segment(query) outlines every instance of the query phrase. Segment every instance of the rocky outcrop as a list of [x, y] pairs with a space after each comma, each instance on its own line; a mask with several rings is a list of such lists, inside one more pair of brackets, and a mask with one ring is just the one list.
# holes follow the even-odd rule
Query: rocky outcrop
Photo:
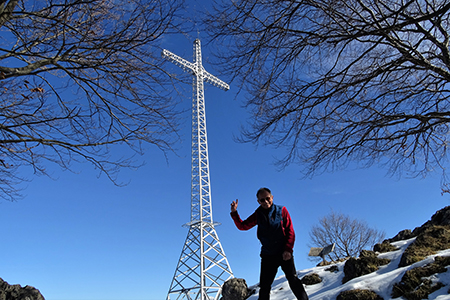
[[412, 231], [413, 236], [417, 236], [428, 228], [432, 227], [433, 226], [442, 226], [450, 228], [450, 206], [448, 206], [438, 211], [432, 216], [430, 220], [425, 223], [421, 226], [417, 228], [415, 228], [413, 232]]
[[411, 230], [410, 229], [406, 229], [401, 231], [394, 237], [390, 239], [387, 239], [386, 242], [390, 243], [402, 240], [406, 240], [411, 238], [414, 237], [414, 236]]
[[374, 247], [374, 251], [382, 253], [385, 252], [395, 251], [397, 249], [390, 244], [397, 241], [410, 239], [415, 237], [417, 239], [412, 243], [410, 244], [403, 254], [399, 264], [399, 267], [407, 266], [419, 261], [429, 255], [435, 254], [436, 252], [441, 250], [450, 249], [450, 206], [447, 206], [436, 212], [429, 221], [425, 222], [422, 226], [416, 228], [412, 231], [408, 229], [400, 231], [396, 236], [390, 239], [387, 239], [380, 244], [376, 244]]
[[434, 226], [439, 226], [450, 227], [450, 206], [447, 206], [438, 211], [432, 216], [430, 220], [426, 222], [421, 226], [416, 228], [412, 231], [408, 229], [400, 231], [396, 236], [390, 239], [384, 241], [390, 243], [402, 240], [406, 240], [418, 236], [422, 233], [427, 229]]
[[402, 267], [410, 265], [423, 259], [427, 256], [434, 254], [438, 251], [448, 249], [450, 248], [450, 226], [431, 225], [424, 230], [420, 232], [415, 241], [409, 245], [407, 249], [405, 250], [399, 263], [399, 267]]
[[424, 299], [428, 299], [428, 295], [444, 286], [441, 282], [434, 282], [428, 278], [434, 274], [447, 272], [447, 268], [450, 264], [450, 257], [436, 257], [433, 263], [406, 271], [399, 283], [394, 283], [392, 294], [393, 299], [401, 296], [409, 300]]
[[11, 285], [6, 282], [0, 278], [0, 300], [45, 300], [43, 296], [38, 289], [31, 286], [27, 286], [23, 287], [17, 284], [15, 285]]

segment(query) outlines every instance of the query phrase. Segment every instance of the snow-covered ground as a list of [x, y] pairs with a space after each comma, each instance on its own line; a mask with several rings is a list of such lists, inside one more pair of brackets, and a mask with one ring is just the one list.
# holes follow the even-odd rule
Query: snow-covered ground
[[[391, 297], [392, 288], [395, 283], [400, 281], [404, 273], [408, 270], [416, 267], [420, 267], [433, 262], [435, 256], [450, 256], [450, 249], [442, 251], [428, 257], [421, 261], [407, 267], [397, 268], [404, 250], [413, 242], [415, 238], [407, 240], [391, 243], [400, 250], [379, 254], [378, 258], [386, 258], [392, 260], [389, 264], [380, 267], [378, 271], [359, 277], [353, 279], [342, 285], [342, 281], [344, 274], [343, 270], [345, 262], [335, 264], [338, 268], [338, 272], [334, 272], [326, 271], [330, 266], [319, 267], [298, 271], [299, 278], [309, 274], [317, 273], [323, 281], [318, 284], [305, 286], [308, 295], [310, 300], [335, 300], [339, 293], [343, 291], [357, 289], [366, 289], [374, 291], [385, 300], [395, 299]], [[292, 300], [296, 299], [290, 289], [285, 277], [281, 276], [275, 280], [272, 286], [271, 296], [271, 300]], [[438, 280], [446, 285], [430, 295], [428, 299], [445, 300], [450, 300], [450, 294], [448, 294], [450, 286], [450, 271], [443, 273], [432, 275], [430, 279], [433, 281]], [[248, 299], [250, 300], [258, 300], [258, 292], [257, 292]], [[394, 298], [397, 300], [403, 300], [404, 298]]]

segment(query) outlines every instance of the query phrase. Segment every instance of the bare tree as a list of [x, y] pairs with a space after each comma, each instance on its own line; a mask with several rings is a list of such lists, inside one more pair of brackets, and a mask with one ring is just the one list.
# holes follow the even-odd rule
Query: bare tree
[[327, 256], [332, 260], [336, 260], [349, 257], [357, 257], [361, 251], [361, 250], [373, 247], [377, 243], [381, 242], [385, 238], [385, 233], [369, 227], [366, 222], [355, 219], [351, 219], [349, 216], [339, 213], [331, 212], [329, 215], [325, 216], [319, 220], [319, 225], [312, 226], [310, 233], [309, 233], [312, 244], [318, 247], [323, 247], [335, 243], [335, 249]]
[[[166, 88], [170, 78], [160, 68], [161, 50], [158, 46], [161, 35], [174, 31], [180, 25], [175, 23], [183, 1], [161, 0], [152, 1], [138, 0], [121, 1], [109, 0], [0, 0], [0, 197], [10, 200], [17, 198], [17, 184], [23, 180], [18, 169], [24, 166], [31, 166], [36, 174], [47, 174], [45, 162], [54, 162], [64, 169], [71, 169], [74, 161], [88, 161], [115, 182], [117, 171], [123, 167], [134, 167], [133, 153], [142, 153], [144, 144], [151, 144], [165, 152], [170, 150], [177, 136], [176, 105]], [[123, 157], [113, 156], [111, 150], [111, 145], [117, 145], [124, 152], [123, 144], [133, 151]]]
[[282, 166], [299, 161], [307, 175], [345, 167], [352, 161], [364, 167], [383, 163], [392, 174], [418, 176], [446, 168], [450, 117], [449, 87], [450, 77], [450, 53], [449, 49], [450, 27], [450, 2], [446, 0], [297, 0], [259, 1], [237, 0], [215, 3], [216, 10], [204, 19], [211, 37], [222, 51], [220, 55], [222, 66], [242, 84], [241, 88], [250, 94], [247, 104], [255, 116], [242, 136], [243, 141], [287, 147], [286, 156], [279, 161]]

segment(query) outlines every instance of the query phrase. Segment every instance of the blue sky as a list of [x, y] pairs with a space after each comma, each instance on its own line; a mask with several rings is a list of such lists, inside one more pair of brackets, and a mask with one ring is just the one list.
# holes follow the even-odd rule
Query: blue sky
[[[190, 218], [190, 124], [191, 86], [186, 86], [182, 99], [187, 111], [183, 116], [182, 140], [176, 154], [169, 154], [168, 161], [158, 149], [149, 147], [143, 159], [147, 164], [137, 170], [122, 170], [119, 179], [130, 183], [124, 187], [115, 187], [104, 175], [97, 179], [97, 172], [87, 164], [77, 165], [78, 173], [63, 172], [49, 165], [54, 178], [34, 177], [27, 185], [24, 199], [17, 202], [0, 202], [0, 222], [2, 226], [2, 245], [0, 249], [0, 277], [11, 284], [31, 285], [40, 289], [46, 300], [165, 300], [188, 230], [182, 227]], [[294, 253], [297, 269], [310, 268], [316, 264], [308, 260], [309, 241], [308, 232], [319, 219], [333, 210], [367, 222], [370, 226], [386, 231], [387, 237], [393, 237], [399, 230], [412, 229], [425, 223], [434, 212], [448, 204], [448, 195], [440, 196], [439, 173], [424, 179], [396, 179], [385, 176], [386, 170], [375, 168], [360, 170], [350, 169], [303, 180], [298, 167], [293, 165], [280, 172], [273, 164], [275, 158], [283, 155], [282, 150], [234, 142], [233, 138], [249, 117], [242, 107], [243, 95], [236, 97], [235, 85], [227, 93], [205, 83], [205, 92], [214, 221], [222, 222], [217, 231], [235, 276], [246, 279], [249, 285], [257, 283], [259, 274], [259, 246], [254, 229], [244, 233], [236, 229], [229, 215], [231, 200], [239, 199], [239, 212], [244, 219], [257, 208], [255, 191], [265, 185], [273, 191], [275, 203], [285, 205], [291, 214], [297, 237]], [[192, 44], [197, 35], [180, 37], [166, 37], [164, 48], [192, 61]], [[226, 81], [208, 62], [212, 58], [203, 44], [203, 64], [209, 72]], [[171, 71], [182, 73], [174, 67]]]

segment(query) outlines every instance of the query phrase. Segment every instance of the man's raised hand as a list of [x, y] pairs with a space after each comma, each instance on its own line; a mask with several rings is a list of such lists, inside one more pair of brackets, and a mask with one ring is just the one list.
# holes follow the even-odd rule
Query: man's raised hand
[[231, 203], [231, 212], [235, 212], [237, 211], [238, 203], [238, 199], [237, 199]]

